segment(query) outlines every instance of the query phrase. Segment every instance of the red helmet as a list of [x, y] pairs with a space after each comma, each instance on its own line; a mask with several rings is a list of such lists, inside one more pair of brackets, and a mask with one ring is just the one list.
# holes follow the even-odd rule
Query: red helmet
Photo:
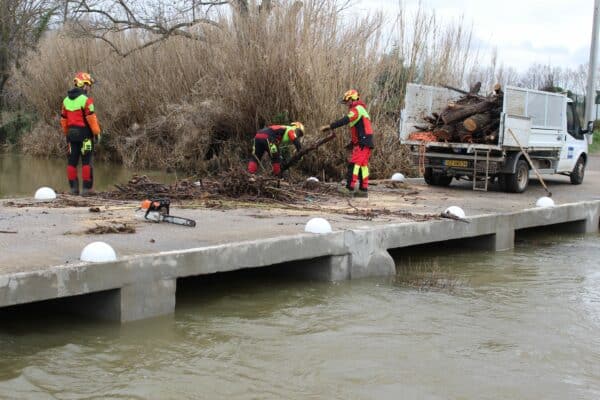
[[77, 72], [73, 80], [75, 86], [81, 88], [85, 86], [83, 85], [87, 85], [91, 86], [94, 82], [94, 80], [89, 73], [83, 72]]
[[344, 94], [342, 101], [344, 103], [351, 101], [357, 101], [359, 98], [359, 94], [357, 90], [351, 89], [347, 91]]

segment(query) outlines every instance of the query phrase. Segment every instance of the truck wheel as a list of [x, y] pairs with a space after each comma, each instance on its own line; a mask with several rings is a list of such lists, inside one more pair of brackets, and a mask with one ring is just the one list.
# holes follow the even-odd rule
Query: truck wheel
[[434, 182], [434, 178], [432, 168], [428, 167], [426, 167], [423, 175], [425, 182], [429, 185], [435, 185]]
[[529, 166], [527, 162], [523, 159], [519, 159], [517, 162], [515, 172], [514, 174], [507, 174], [505, 178], [506, 179], [505, 188], [506, 192], [520, 193], [524, 192], [528, 186], [529, 178]]
[[449, 186], [453, 178], [452, 176], [451, 176], [439, 174], [436, 175], [437, 181], [437, 186]]
[[444, 174], [433, 172], [432, 168], [429, 167], [424, 170], [424, 178], [425, 182], [429, 185], [436, 186], [447, 186], [451, 183], [453, 176], [448, 176]]
[[580, 156], [577, 161], [572, 172], [570, 174], [570, 180], [572, 184], [577, 185], [581, 184], [583, 182], [585, 170], [585, 162], [582, 156]]

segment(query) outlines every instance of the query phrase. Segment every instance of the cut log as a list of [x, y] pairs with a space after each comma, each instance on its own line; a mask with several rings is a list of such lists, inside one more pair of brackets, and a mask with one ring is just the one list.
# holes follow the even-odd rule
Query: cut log
[[467, 118], [463, 121], [463, 125], [466, 130], [470, 132], [474, 132], [481, 129], [481, 128], [489, 123], [492, 117], [488, 114], [476, 114]]
[[462, 104], [460, 104], [453, 101], [449, 101], [447, 105], [447, 109], [454, 110], [463, 108], [465, 106]]
[[441, 127], [434, 130], [433, 133], [436, 137], [438, 141], [443, 142], [448, 142], [452, 141], [452, 139], [456, 130], [454, 126], [450, 125], [445, 125]]
[[470, 87], [469, 94], [474, 95], [478, 94], [481, 88], [481, 82], [476, 82], [475, 84]]
[[459, 142], [466, 143], [472, 143], [473, 141], [473, 133], [468, 131], [461, 126], [457, 129], [456, 136], [457, 137]]
[[441, 119], [443, 120], [444, 124], [450, 124], [462, 120], [475, 114], [483, 113], [496, 107], [496, 101], [489, 101], [485, 100], [471, 105], [466, 105], [462, 108], [453, 110], [449, 109], [445, 110], [441, 115]]

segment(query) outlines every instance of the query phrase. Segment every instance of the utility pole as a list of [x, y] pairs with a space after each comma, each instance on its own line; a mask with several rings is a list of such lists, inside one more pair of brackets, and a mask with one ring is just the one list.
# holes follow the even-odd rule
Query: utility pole
[[595, 103], [596, 92], [594, 87], [596, 78], [598, 47], [598, 38], [600, 21], [599, 18], [600, 0], [595, 0], [593, 18], [593, 23], [591, 44], [589, 60], [589, 67], [587, 85], [585, 120], [587, 124], [588, 132], [591, 136], [593, 132], [593, 110]]

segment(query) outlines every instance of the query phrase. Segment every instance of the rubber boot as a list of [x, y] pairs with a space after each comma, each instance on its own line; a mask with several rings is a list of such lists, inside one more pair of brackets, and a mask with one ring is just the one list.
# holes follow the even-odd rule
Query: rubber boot
[[79, 195], [79, 183], [78, 179], [74, 179], [76, 180], [69, 180], [70, 192], [73, 195]]

